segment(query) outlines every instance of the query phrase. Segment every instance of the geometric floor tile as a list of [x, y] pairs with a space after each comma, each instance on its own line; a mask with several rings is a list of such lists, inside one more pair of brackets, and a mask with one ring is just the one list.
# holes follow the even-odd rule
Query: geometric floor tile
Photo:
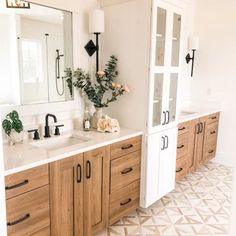
[[148, 208], [146, 209], [139, 208], [129, 216], [126, 216], [96, 236], [159, 236], [196, 236], [227, 235], [229, 223], [232, 193], [233, 169], [216, 163], [210, 162], [195, 172], [190, 174], [176, 184], [175, 190], [168, 194]]

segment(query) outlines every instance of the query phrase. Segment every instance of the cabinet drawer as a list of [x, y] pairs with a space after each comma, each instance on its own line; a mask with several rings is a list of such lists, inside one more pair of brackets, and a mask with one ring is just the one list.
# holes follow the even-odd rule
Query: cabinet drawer
[[50, 227], [45, 227], [47, 228], [42, 228], [44, 229], [40, 230], [37, 232], [31, 235], [34, 236], [50, 236]]
[[189, 138], [189, 134], [188, 132], [183, 134], [182, 134], [178, 136], [177, 147], [177, 159], [183, 156], [188, 154], [188, 150]]
[[43, 186], [48, 184], [49, 182], [48, 165], [44, 165], [24, 171], [14, 174], [5, 177], [6, 200], [32, 190]]
[[207, 145], [205, 149], [204, 155], [204, 159], [203, 157], [205, 163], [214, 158], [216, 154], [216, 145], [212, 144], [213, 145]]
[[176, 181], [177, 181], [181, 180], [184, 176], [188, 174], [188, 167], [189, 169], [188, 162], [188, 157], [187, 155], [182, 157], [176, 161]]
[[127, 154], [141, 149], [141, 140], [142, 140], [141, 136], [139, 136], [137, 137], [131, 138], [111, 145], [111, 160]]
[[188, 121], [186, 122], [180, 123], [178, 126], [178, 135], [184, 134], [185, 133], [189, 131], [190, 127], [190, 122]]
[[111, 161], [111, 192], [117, 191], [118, 190], [135, 181], [136, 180], [140, 179], [140, 175], [141, 157], [141, 150], [134, 152], [124, 156]]
[[219, 113], [216, 113], [212, 114], [208, 116], [207, 117], [207, 121], [206, 119], [207, 124], [211, 124], [212, 123], [220, 121], [219, 120]]
[[122, 217], [128, 214], [133, 210], [139, 207], [139, 203], [140, 185], [140, 181], [135, 181], [135, 182], [115, 192], [110, 195], [110, 224], [114, 223]]
[[207, 126], [206, 135], [206, 145], [210, 144], [211, 143], [215, 143], [215, 145], [217, 141], [218, 129], [218, 122], [213, 122], [215, 123], [210, 124]]
[[50, 225], [49, 210], [49, 185], [43, 187], [10, 199], [6, 201], [7, 209], [7, 219], [8, 225], [7, 227], [9, 236], [26, 236], [33, 235], [43, 229]]

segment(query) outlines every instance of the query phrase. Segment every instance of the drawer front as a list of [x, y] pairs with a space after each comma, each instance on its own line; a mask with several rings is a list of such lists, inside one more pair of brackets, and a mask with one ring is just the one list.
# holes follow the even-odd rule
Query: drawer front
[[140, 184], [140, 181], [135, 181], [135, 182], [127, 186], [120, 190], [115, 192], [110, 195], [110, 224], [114, 223], [122, 217], [128, 214], [135, 209], [139, 207]]
[[124, 156], [111, 161], [111, 192], [113, 192], [118, 190], [139, 179], [140, 179], [141, 154], [140, 150]]
[[207, 145], [205, 149], [204, 156], [204, 161], [205, 163], [214, 158], [216, 154], [216, 145], [212, 144], [213, 145]]
[[49, 182], [48, 165], [44, 165], [24, 171], [14, 174], [7, 176], [6, 176], [5, 180], [6, 198], [9, 199], [37, 188], [47, 185]]
[[185, 133], [183, 134], [178, 136], [177, 147], [177, 159], [183, 156], [188, 154], [188, 149], [189, 151], [188, 147], [189, 141], [189, 133]]
[[130, 153], [135, 152], [133, 151], [141, 150], [141, 143], [142, 139], [141, 136], [137, 136], [139, 137], [136, 137], [119, 142], [116, 143], [111, 145], [111, 160], [127, 154]]
[[50, 227], [47, 227], [43, 229], [38, 231], [39, 232], [37, 232], [31, 235], [34, 236], [50, 236]]
[[178, 181], [182, 179], [182, 178], [188, 174], [188, 167], [189, 169], [188, 160], [188, 156], [185, 156], [181, 157], [181, 158], [177, 160], [176, 165], [176, 181]]
[[190, 122], [188, 121], [186, 122], [180, 123], [178, 126], [178, 135], [184, 134], [185, 133], [189, 131], [190, 127]]
[[49, 206], [49, 185], [43, 187], [10, 199], [6, 201], [7, 209], [7, 222], [8, 226], [7, 227], [9, 236], [26, 236], [33, 235], [43, 229], [50, 225]]
[[219, 113], [216, 113], [212, 114], [207, 117], [207, 122], [206, 120], [207, 124], [215, 123], [213, 122], [218, 122], [219, 120]]
[[218, 130], [218, 123], [216, 122], [213, 123], [207, 126], [206, 135], [206, 145], [210, 144], [211, 143], [212, 143], [216, 144], [217, 140]]

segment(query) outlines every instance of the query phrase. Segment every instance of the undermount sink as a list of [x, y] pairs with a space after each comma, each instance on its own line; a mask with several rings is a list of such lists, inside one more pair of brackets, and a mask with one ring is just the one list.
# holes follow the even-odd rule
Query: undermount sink
[[181, 111], [180, 114], [182, 116], [186, 116], [195, 114], [198, 112], [190, 111]]
[[69, 147], [83, 143], [88, 141], [90, 140], [83, 137], [81, 137], [74, 135], [64, 135], [62, 136], [54, 137], [30, 143], [30, 145], [41, 148], [43, 148], [49, 151], [54, 151], [60, 149]]

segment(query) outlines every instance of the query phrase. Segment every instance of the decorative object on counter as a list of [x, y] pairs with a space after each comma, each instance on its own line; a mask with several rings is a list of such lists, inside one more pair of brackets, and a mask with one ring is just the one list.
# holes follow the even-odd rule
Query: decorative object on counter
[[17, 8], [24, 9], [28, 9], [30, 8], [30, 4], [31, 3], [20, 0], [6, 0], [6, 7], [9, 8]]
[[89, 131], [91, 127], [91, 120], [88, 108], [87, 106], [85, 109], [83, 121], [83, 127], [84, 131]]
[[188, 64], [191, 60], [192, 62], [191, 73], [191, 77], [193, 77], [194, 59], [195, 61], [195, 51], [199, 49], [199, 38], [197, 37], [190, 37], [188, 41], [188, 46], [189, 50], [192, 50], [193, 54], [192, 53], [192, 58], [189, 53], [187, 54], [185, 58], [187, 63]]
[[4, 119], [2, 123], [2, 127], [4, 130], [9, 139], [9, 144], [12, 145], [16, 143], [19, 143], [23, 141], [23, 135], [24, 137], [23, 130], [23, 125], [20, 119], [19, 120], [19, 115], [17, 111], [13, 110], [13, 111], [6, 115], [6, 119]]
[[108, 133], [118, 132], [120, 131], [120, 127], [117, 119], [113, 119], [106, 115], [104, 118], [102, 118], [98, 119], [97, 126], [97, 131], [102, 132], [110, 132]]
[[[93, 81], [90, 76], [90, 75], [79, 68], [72, 73], [71, 69], [66, 69], [66, 79], [74, 77], [75, 81], [72, 83], [75, 87], [80, 89], [83, 93], [87, 95], [88, 99], [93, 103], [96, 109], [106, 107], [108, 107], [108, 104], [117, 100], [117, 97], [122, 95], [126, 92], [130, 92], [129, 88], [125, 85], [122, 85], [114, 82], [114, 81], [118, 74], [117, 67], [117, 63], [118, 59], [115, 56], [111, 56], [108, 62], [104, 71], [98, 71], [95, 76], [97, 80]], [[93, 119], [93, 128], [97, 128], [97, 120], [102, 117], [102, 113], [101, 109], [95, 112]], [[103, 99], [106, 92], [108, 93], [105, 102]], [[107, 97], [110, 95], [112, 97]]]
[[96, 46], [92, 40], [91, 40], [86, 44], [85, 49], [90, 57], [96, 52], [96, 71], [99, 71], [99, 35], [102, 33], [104, 33], [104, 11], [99, 9], [96, 9], [91, 12], [89, 16], [89, 31], [90, 33], [94, 33], [96, 37]]

